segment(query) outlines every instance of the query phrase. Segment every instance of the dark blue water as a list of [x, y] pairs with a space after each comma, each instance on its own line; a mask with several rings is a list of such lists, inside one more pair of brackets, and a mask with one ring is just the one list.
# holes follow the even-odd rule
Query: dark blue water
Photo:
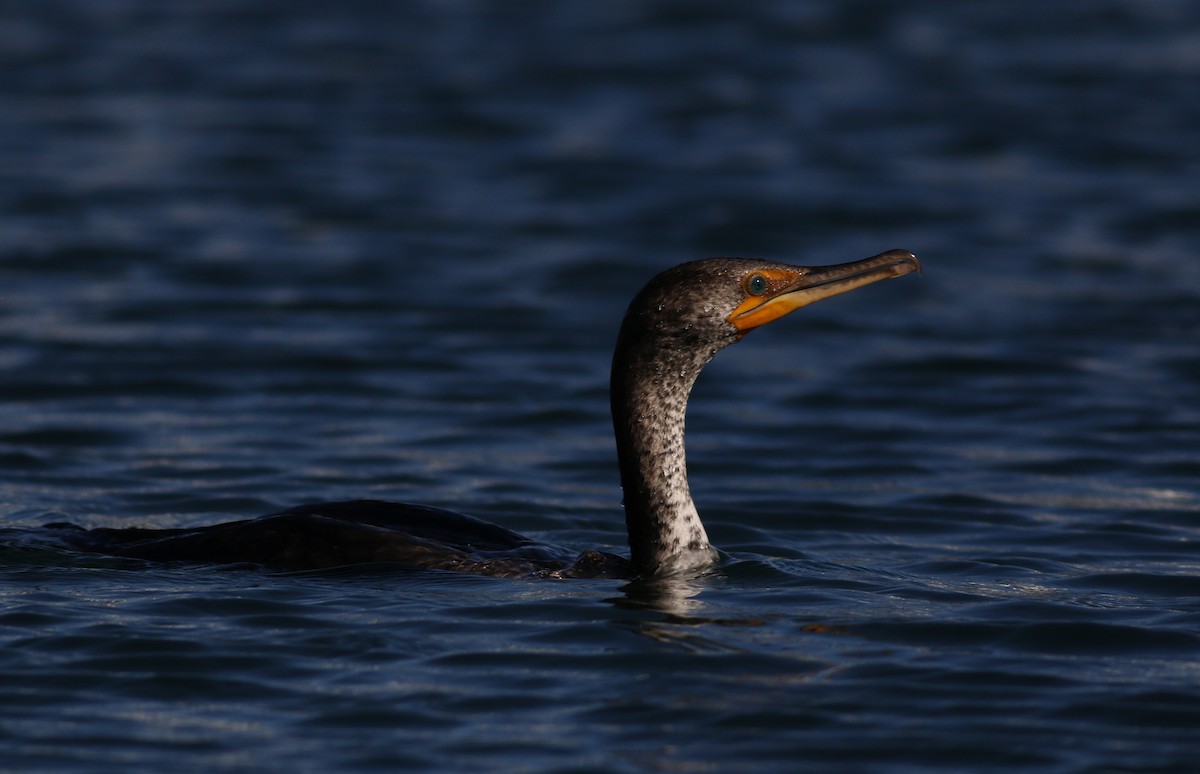
[[317, 500], [372, 496], [452, 507], [562, 545], [625, 551], [607, 405], [608, 349], [627, 300], [652, 273], [680, 260], [731, 253], [805, 264], [838, 263], [899, 246], [919, 253], [926, 271], [808, 308], [720, 354], [696, 386], [689, 418], [689, 459], [695, 499], [726, 561], [709, 575], [674, 584], [500, 580], [370, 567], [305, 575], [219, 567], [149, 567], [17, 542], [0, 550], [0, 769], [18, 771], [887, 771], [1195, 771], [1200, 754], [1200, 6], [1185, 0], [973, 3], [912, 2], [356, 3], [68, 1], [0, 5], [0, 521], [10, 528], [68, 519], [87, 526], [204, 524]]

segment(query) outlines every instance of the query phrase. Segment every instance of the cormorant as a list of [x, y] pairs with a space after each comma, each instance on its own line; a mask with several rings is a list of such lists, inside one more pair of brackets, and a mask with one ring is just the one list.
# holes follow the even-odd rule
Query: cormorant
[[690, 495], [685, 464], [684, 429], [686, 404], [696, 377], [717, 351], [741, 339], [746, 333], [811, 303], [921, 269], [917, 258], [908, 251], [892, 250], [867, 259], [833, 266], [806, 268], [751, 259], [717, 258], [684, 263], [659, 273], [633, 298], [620, 328], [612, 361], [610, 396], [631, 558], [595, 551], [579, 554], [541, 544], [501, 527], [456, 512], [427, 506], [367, 500], [305, 505], [254, 519], [186, 529], [99, 528], [88, 530], [69, 524], [46, 525], [62, 545], [72, 549], [153, 561], [221, 564], [252, 563], [282, 570], [302, 570], [391, 561], [414, 567], [501, 576], [586, 577], [647, 577], [683, 573], [704, 568], [718, 560]]

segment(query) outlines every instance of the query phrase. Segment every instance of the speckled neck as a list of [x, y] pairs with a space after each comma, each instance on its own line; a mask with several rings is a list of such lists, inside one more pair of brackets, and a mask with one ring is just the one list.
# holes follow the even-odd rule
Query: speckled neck
[[703, 363], [660, 362], [648, 369], [640, 369], [627, 360], [620, 372], [615, 368], [612, 377], [612, 409], [632, 561], [642, 575], [665, 574], [711, 563], [716, 557], [692, 499], [687, 477], [684, 441], [685, 413], [689, 394]]
[[[690, 391], [703, 367], [718, 350], [737, 339], [731, 327], [716, 333], [706, 325], [694, 325], [657, 298], [664, 290], [652, 283], [635, 299], [625, 317], [614, 352], [610, 396], [632, 562], [641, 575], [663, 575], [712, 564], [717, 557], [699, 517], [689, 490], [684, 442], [685, 414]], [[689, 291], [689, 287], [675, 287], [675, 295]], [[694, 300], [683, 299], [687, 307], [695, 306]]]

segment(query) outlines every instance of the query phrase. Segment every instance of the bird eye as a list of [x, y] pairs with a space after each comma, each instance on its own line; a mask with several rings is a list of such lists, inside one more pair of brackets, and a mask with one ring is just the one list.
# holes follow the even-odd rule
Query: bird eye
[[759, 296], [766, 292], [767, 288], [767, 280], [761, 275], [755, 274], [749, 278], [746, 284], [746, 288], [749, 294], [755, 296]]

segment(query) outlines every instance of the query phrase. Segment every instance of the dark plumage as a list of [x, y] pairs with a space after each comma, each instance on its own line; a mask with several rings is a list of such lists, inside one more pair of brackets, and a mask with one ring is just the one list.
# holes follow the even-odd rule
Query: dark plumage
[[301, 570], [379, 562], [398, 562], [412, 567], [501, 576], [589, 577], [632, 577], [684, 572], [708, 566], [717, 559], [692, 500], [686, 474], [684, 423], [689, 392], [703, 367], [719, 351], [752, 330], [809, 303], [921, 268], [911, 252], [891, 251], [863, 261], [813, 269], [746, 259], [710, 259], [682, 264], [656, 275], [631, 302], [617, 338], [611, 372], [611, 404], [632, 559], [594, 551], [578, 555], [533, 541], [501, 527], [450, 511], [418, 505], [372, 501], [353, 501], [301, 506], [261, 518], [190, 529], [84, 529], [68, 524], [48, 525], [41, 536], [70, 549], [158, 562], [249, 563], [285, 570]]

